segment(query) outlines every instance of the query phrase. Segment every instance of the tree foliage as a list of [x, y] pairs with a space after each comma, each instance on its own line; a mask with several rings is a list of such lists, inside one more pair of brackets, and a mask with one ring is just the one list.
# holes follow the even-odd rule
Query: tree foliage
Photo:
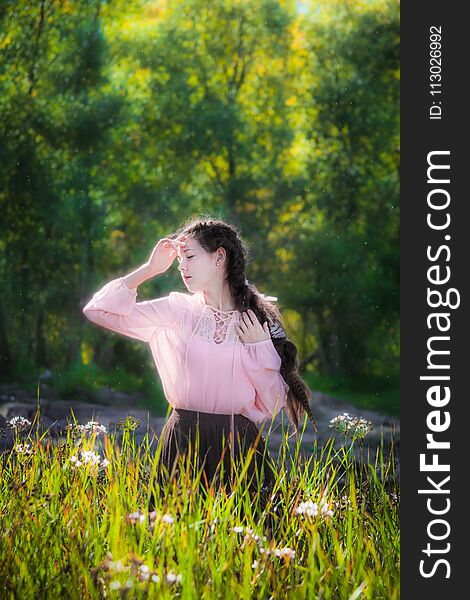
[[[305, 2], [300, 13], [295, 1], [189, 0], [106, 2], [102, 0], [44, 0], [33, 2], [4, 3], [0, 13], [0, 122], [2, 142], [0, 146], [0, 266], [3, 286], [0, 307], [1, 370], [4, 375], [17, 371], [19, 365], [60, 370], [83, 358], [86, 348], [94, 348], [95, 360], [111, 366], [122, 341], [86, 326], [80, 308], [95, 289], [111, 278], [129, 271], [146, 259], [156, 240], [172, 231], [191, 214], [207, 210], [238, 225], [252, 250], [247, 275], [264, 292], [277, 295], [290, 323], [290, 333], [312, 368], [326, 373], [379, 374], [398, 372], [399, 290], [399, 9], [398, 0]], [[151, 281], [149, 295], [160, 295], [181, 284], [174, 272]]]

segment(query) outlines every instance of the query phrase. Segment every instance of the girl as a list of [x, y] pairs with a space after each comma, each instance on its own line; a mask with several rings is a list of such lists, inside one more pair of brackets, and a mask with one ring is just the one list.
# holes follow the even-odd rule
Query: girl
[[[235, 461], [245, 456], [251, 446], [256, 449], [247, 474], [253, 490], [270, 491], [275, 480], [275, 467], [256, 423], [273, 417], [284, 407], [298, 434], [299, 419], [305, 411], [314, 423], [310, 405], [310, 391], [297, 373], [296, 346], [286, 338], [280, 313], [272, 297], [263, 296], [246, 278], [247, 249], [236, 228], [220, 220], [192, 219], [170, 236], [159, 241], [147, 262], [129, 275], [112, 280], [96, 293], [82, 310], [89, 320], [103, 327], [149, 343], [167, 400], [174, 409], [164, 427], [160, 472], [173, 475], [177, 472], [177, 457], [189, 452], [202, 467], [201, 481], [208, 485], [219, 479], [222, 467], [224, 486], [228, 483]], [[137, 287], [145, 281], [168, 270], [176, 257], [184, 284], [189, 293], [171, 292], [167, 297], [136, 303]], [[257, 446], [264, 446], [263, 453]]]

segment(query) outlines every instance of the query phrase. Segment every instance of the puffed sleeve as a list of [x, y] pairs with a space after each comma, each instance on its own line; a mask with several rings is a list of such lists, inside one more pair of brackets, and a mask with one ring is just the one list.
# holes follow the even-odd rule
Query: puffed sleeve
[[244, 370], [256, 391], [255, 406], [269, 418], [277, 414], [282, 408], [286, 406], [286, 398], [289, 387], [280, 374], [281, 359], [275, 348], [271, 338], [260, 342], [243, 344], [241, 356]]
[[83, 309], [83, 313], [91, 322], [110, 330], [135, 339], [147, 342], [151, 340], [158, 327], [177, 327], [177, 322], [174, 314], [172, 292], [169, 296], [147, 301], [136, 302], [137, 288], [129, 288], [121, 276], [109, 282], [95, 293]]

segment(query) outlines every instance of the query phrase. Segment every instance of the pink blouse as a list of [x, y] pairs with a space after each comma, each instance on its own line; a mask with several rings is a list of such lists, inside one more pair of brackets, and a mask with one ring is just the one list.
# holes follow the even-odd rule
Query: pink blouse
[[232, 415], [232, 428], [234, 414], [242, 414], [256, 423], [276, 415], [286, 404], [286, 398], [289, 387], [280, 374], [281, 359], [270, 339], [254, 343], [243, 343], [239, 339], [234, 326], [241, 318], [240, 311], [223, 311], [206, 304], [203, 292], [188, 294], [172, 291], [168, 296], [148, 301], [136, 302], [137, 288], [130, 289], [121, 277], [111, 281], [94, 294], [82, 311], [89, 320], [103, 327], [149, 344], [163, 387], [166, 398], [172, 407], [212, 413]]

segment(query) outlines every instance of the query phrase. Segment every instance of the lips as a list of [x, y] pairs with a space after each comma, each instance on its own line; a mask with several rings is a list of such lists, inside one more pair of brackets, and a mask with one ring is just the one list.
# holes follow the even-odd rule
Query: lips
[[190, 276], [183, 276], [183, 279], [186, 281], [190, 279], [192, 277]]

